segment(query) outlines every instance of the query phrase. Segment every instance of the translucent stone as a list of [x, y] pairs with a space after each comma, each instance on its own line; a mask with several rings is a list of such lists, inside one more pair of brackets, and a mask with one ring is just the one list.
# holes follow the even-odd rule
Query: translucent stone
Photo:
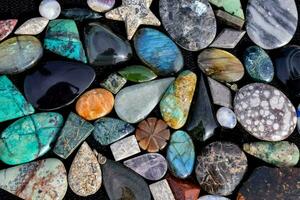
[[40, 15], [50, 20], [56, 19], [60, 14], [61, 12], [61, 8], [59, 3], [55, 0], [44, 0], [40, 3], [39, 7], [39, 11]]
[[217, 119], [220, 125], [223, 127], [227, 128], [232, 129], [236, 126], [237, 122], [237, 119], [235, 113], [230, 109], [225, 107], [221, 107], [217, 112]]

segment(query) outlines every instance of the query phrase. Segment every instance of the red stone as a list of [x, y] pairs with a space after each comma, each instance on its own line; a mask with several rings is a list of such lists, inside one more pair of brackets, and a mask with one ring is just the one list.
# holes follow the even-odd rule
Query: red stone
[[18, 21], [17, 19], [11, 19], [7, 20], [0, 20], [0, 41], [4, 39], [12, 32], [16, 25]]

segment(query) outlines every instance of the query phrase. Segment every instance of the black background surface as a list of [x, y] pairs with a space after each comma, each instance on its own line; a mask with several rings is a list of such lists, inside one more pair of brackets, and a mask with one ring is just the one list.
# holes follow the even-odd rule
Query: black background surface
[[[39, 16], [38, 9], [40, 0], [0, 0], [0, 19], [4, 19], [15, 18], [19, 19], [17, 27], [30, 18]], [[235, 129], [230, 131], [221, 129], [217, 131], [216, 135], [204, 143], [195, 142], [196, 152], [197, 152], [206, 144], [216, 141], [230, 141], [242, 147], [242, 143], [256, 141], [258, 140], [242, 130], [241, 126], [238, 125]], [[95, 68], [97, 76], [90, 88], [99, 87], [99, 83], [110, 73], [130, 64], [142, 64], [135, 55], [129, 62], [120, 65], [107, 67], [106, 69]], [[181, 49], [184, 56], [185, 65], [185, 69], [189, 69], [199, 74], [200, 72], [197, 66], [197, 57], [200, 52], [191, 52]], [[69, 188], [65, 198], [66, 200], [89, 199], [99, 199], [104, 200], [108, 199], [102, 184], [101, 189], [94, 195], [84, 198], [75, 195]], [[125, 27], [123, 22], [116, 22], [103, 18], [98, 21], [109, 26], [113, 31], [113, 32], [126, 37]], [[249, 46], [254, 45], [246, 34], [245, 36], [235, 49], [230, 51], [232, 53], [241, 59], [244, 51]], [[259, 160], [247, 155], [249, 165], [248, 170], [243, 180], [244, 182], [256, 167], [269, 165]], [[86, 0], [60, 0], [62, 8], [87, 7]], [[112, 157], [109, 147], [104, 147], [99, 144], [90, 136], [87, 141], [91, 147], [96, 149], [109, 158], [113, 158]], [[281, 85], [277, 79], [275, 78], [271, 84], [282, 90], [292, 101], [296, 108], [300, 101], [294, 98], [289, 94], [288, 89]], [[53, 54], [49, 52], [45, 51], [43, 58], [36, 67], [46, 61], [53, 60], [67, 60], [64, 58]], [[11, 76], [10, 77], [19, 89], [23, 92], [23, 80], [27, 72], [26, 72], [19, 75]], [[0, 200], [12, 200], [17, 199], [16, 197], [0, 189]], [[290, 141], [296, 143], [299, 148], [300, 146], [300, 136], [296, 129], [295, 132], [287, 139]], [[70, 111], [75, 111], [73, 104], [65, 108], [58, 110], [66, 118]], [[77, 151], [75, 151], [68, 159], [63, 161], [68, 172], [68, 170]], [[245, 77], [238, 83], [239, 88], [248, 83], [253, 82], [246, 74]], [[300, 31], [298, 27], [297, 32], [290, 44], [299, 44], [300, 38]], [[158, 0], [154, 0], [151, 9], [159, 18], [158, 5]], [[273, 60], [280, 51], [278, 50], [268, 51], [268, 52]], [[87, 22], [77, 23], [82, 39], [83, 27]], [[40, 159], [53, 157], [58, 158], [55, 154], [50, 151]], [[0, 131], [1, 131], [14, 121], [10, 121], [0, 124]], [[161, 117], [159, 111], [157, 108], [151, 113], [151, 116]], [[0, 162], [0, 170], [9, 167]], [[231, 199], [235, 199], [239, 186], [232, 196], [230, 196]], [[244, 9], [245, 11], [247, 1], [246, 0], [242, 0]], [[166, 33], [163, 27], [153, 27]], [[192, 181], [196, 181], [195, 174], [192, 174], [191, 179]], [[222, 29], [222, 25], [218, 24], [218, 33]], [[121, 5], [121, 0], [117, 0], [116, 6]], [[296, 0], [299, 11], [300, 5], [300, 1]], [[43, 41], [44, 34], [42, 34], [38, 37]], [[116, 116], [114, 112], [108, 116]], [[205, 194], [205, 192], [201, 190], [201, 195]], [[218, 106], [215, 106], [215, 110], [217, 110]], [[165, 156], [165, 151], [161, 153]]]

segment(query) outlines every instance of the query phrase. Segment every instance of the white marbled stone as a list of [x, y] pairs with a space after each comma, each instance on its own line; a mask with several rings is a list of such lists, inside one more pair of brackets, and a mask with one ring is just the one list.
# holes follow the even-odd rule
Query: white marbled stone
[[141, 152], [137, 141], [135, 136], [133, 135], [132, 135], [110, 145], [110, 148], [114, 157], [116, 161], [122, 160], [129, 157], [139, 153]]
[[230, 109], [225, 107], [221, 107], [217, 112], [216, 116], [218, 121], [221, 126], [227, 128], [232, 129], [236, 126], [237, 122], [237, 119], [235, 113]]
[[166, 179], [164, 179], [160, 181], [149, 185], [150, 190], [154, 199], [155, 200], [175, 200], [174, 196]]
[[32, 18], [23, 23], [15, 32], [15, 34], [30, 35], [37, 35], [41, 33], [46, 27], [48, 24], [49, 20], [43, 17], [34, 17], [36, 18]]
[[61, 12], [61, 7], [59, 3], [55, 0], [44, 0], [40, 3], [39, 8], [39, 12], [41, 16], [50, 20], [57, 19]]

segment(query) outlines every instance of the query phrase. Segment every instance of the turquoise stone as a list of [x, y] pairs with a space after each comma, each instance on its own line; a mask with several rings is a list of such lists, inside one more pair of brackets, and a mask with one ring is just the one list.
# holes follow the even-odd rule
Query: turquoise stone
[[24, 163], [29, 162], [47, 153], [51, 149], [50, 144], [56, 139], [57, 135], [61, 128], [63, 124], [63, 117], [57, 113], [50, 112], [48, 113], [39, 113], [19, 119], [12, 124], [3, 131], [0, 138], [0, 160], [7, 164], [11, 165], [15, 165]]
[[44, 45], [45, 49], [47, 49], [61, 56], [68, 57], [66, 58], [72, 59], [86, 63], [87, 63], [87, 59], [82, 45], [77, 27], [75, 21], [70, 19], [56, 19], [58, 20], [53, 20], [49, 22], [48, 28], [45, 37], [44, 41]]
[[95, 139], [96, 140], [102, 145], [108, 145], [119, 140], [123, 138], [134, 131], [135, 129], [133, 126], [126, 122], [118, 119], [105, 117], [98, 120], [94, 123], [95, 128], [93, 132], [93, 135]]
[[183, 58], [182, 54], [180, 50], [172, 40], [162, 33], [157, 30], [149, 28], [144, 28], [139, 30], [136, 34], [134, 38], [134, 44], [136, 52], [139, 58], [155, 72], [156, 74], [164, 76], [173, 74], [181, 70], [184, 64]]
[[248, 73], [254, 80], [264, 82], [270, 82], [273, 80], [274, 74], [274, 69], [272, 61], [266, 52], [261, 48], [257, 46], [252, 46], [248, 48], [247, 48], [244, 54], [244, 64], [246, 69]]
[[1, 122], [21, 117], [28, 115], [33, 114], [35, 110], [34, 109], [30, 103], [28, 103], [20, 92], [9, 79], [5, 76], [0, 76], [0, 122]]
[[68, 117], [66, 122], [61, 132], [59, 137], [53, 150], [53, 152], [62, 158], [66, 159], [92, 132], [94, 128], [94, 126], [77, 115], [75, 113], [71, 112]]
[[176, 177], [181, 178], [185, 178], [191, 174], [193, 170], [195, 161], [195, 153], [193, 141], [187, 133], [183, 131], [176, 131], [171, 137], [170, 144], [167, 150], [167, 160], [169, 164], [169, 167], [171, 171]]

